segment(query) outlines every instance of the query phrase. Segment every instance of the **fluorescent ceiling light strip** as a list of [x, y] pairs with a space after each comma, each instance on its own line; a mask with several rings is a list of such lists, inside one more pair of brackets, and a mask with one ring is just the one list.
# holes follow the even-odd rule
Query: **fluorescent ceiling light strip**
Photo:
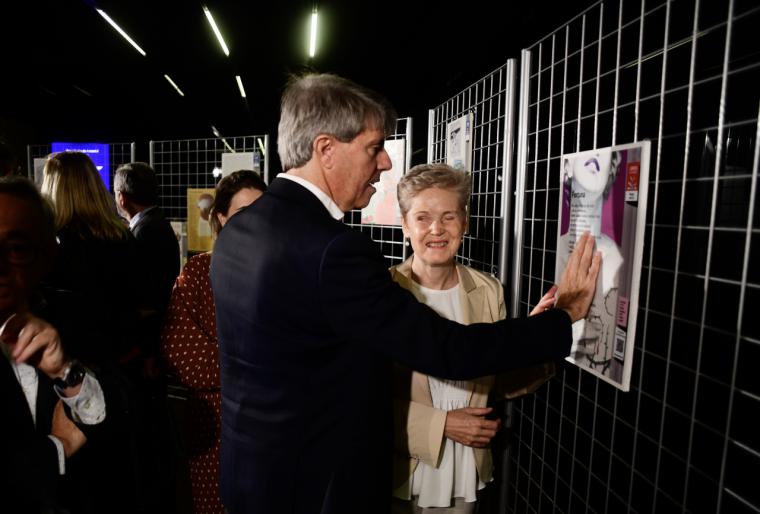
[[316, 10], [313, 10], [311, 17], [311, 28], [310, 35], [309, 56], [314, 58], [316, 50], [316, 44], [317, 26], [318, 14]]
[[179, 95], [184, 97], [185, 96], [184, 94], [173, 80], [166, 74], [164, 76], [166, 79], [174, 88], [179, 94]]
[[220, 44], [225, 55], [229, 57], [229, 50], [219, 29], [209, 9], [205, 5], [203, 8], [207, 19]]
[[227, 148], [230, 152], [235, 153], [235, 151], [228, 143], [224, 137], [223, 137], [215, 126], [211, 125], [212, 131], [215, 136], [222, 141]]
[[139, 52], [144, 56], [146, 56], [146, 52], [119, 26], [101, 9], [96, 9], [99, 14], [120, 34]]
[[224, 144], [231, 153], [235, 153], [235, 151], [228, 143], [224, 137], [219, 138], [221, 139]]
[[257, 141], [262, 154], [263, 155], [266, 157], [266, 152], [261, 138], [257, 138]]
[[242, 81], [240, 76], [239, 75], [235, 77], [239, 88], [240, 93], [242, 98], [246, 98], [246, 94], [243, 85]]

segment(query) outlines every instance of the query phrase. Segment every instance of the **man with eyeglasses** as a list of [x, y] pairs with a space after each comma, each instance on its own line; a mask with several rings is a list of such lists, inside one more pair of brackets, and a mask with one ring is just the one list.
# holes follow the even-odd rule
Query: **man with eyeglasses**
[[34, 314], [44, 302], [37, 296], [37, 287], [50, 266], [55, 249], [53, 214], [32, 183], [21, 177], [0, 177], [0, 350], [0, 405], [4, 416], [0, 426], [0, 502], [8, 512], [58, 512], [64, 505], [77, 511], [91, 501], [81, 495], [90, 479], [82, 477], [82, 461], [78, 455], [89, 439], [100, 442], [109, 435], [104, 431], [106, 416], [106, 395], [94, 373], [66, 354], [64, 344], [66, 340], [54, 326]]

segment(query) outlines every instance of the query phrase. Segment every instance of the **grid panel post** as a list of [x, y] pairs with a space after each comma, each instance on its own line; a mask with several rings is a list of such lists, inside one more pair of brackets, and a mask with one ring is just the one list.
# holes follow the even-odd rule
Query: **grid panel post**
[[526, 188], [528, 123], [530, 96], [530, 84], [531, 52], [524, 49], [521, 53], [521, 59], [519, 121], [517, 145], [516, 186], [513, 245], [512, 280], [510, 308], [512, 317], [518, 317], [520, 308], [523, 245], [524, 201], [524, 192]]
[[502, 220], [499, 238], [501, 242], [499, 260], [499, 280], [503, 283], [507, 283], [508, 277], [508, 266], [510, 250], [510, 223], [513, 210], [512, 206], [514, 201], [513, 176], [514, 133], [516, 76], [516, 59], [510, 59], [507, 63], [505, 75], [506, 79], [504, 97], [505, 107], [504, 126], [503, 130], [504, 140], [502, 147], [502, 172], [500, 177], [501, 185], [501, 214]]

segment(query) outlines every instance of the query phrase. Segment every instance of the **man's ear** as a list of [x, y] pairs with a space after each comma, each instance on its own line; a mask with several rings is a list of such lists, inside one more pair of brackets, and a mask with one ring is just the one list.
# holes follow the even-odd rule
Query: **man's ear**
[[332, 136], [324, 134], [319, 134], [315, 139], [313, 143], [313, 156], [319, 160], [323, 167], [328, 168], [332, 166], [333, 159], [336, 146], [335, 144], [335, 140]]

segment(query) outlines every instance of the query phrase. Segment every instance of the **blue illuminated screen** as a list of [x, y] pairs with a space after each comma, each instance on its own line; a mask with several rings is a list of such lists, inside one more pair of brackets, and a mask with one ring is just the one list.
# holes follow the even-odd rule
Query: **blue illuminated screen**
[[54, 142], [52, 145], [52, 152], [71, 151], [84, 153], [89, 156], [95, 165], [99, 173], [104, 184], [109, 192], [111, 191], [110, 184], [110, 171], [109, 148], [109, 144], [91, 143], [81, 143], [59, 142]]

